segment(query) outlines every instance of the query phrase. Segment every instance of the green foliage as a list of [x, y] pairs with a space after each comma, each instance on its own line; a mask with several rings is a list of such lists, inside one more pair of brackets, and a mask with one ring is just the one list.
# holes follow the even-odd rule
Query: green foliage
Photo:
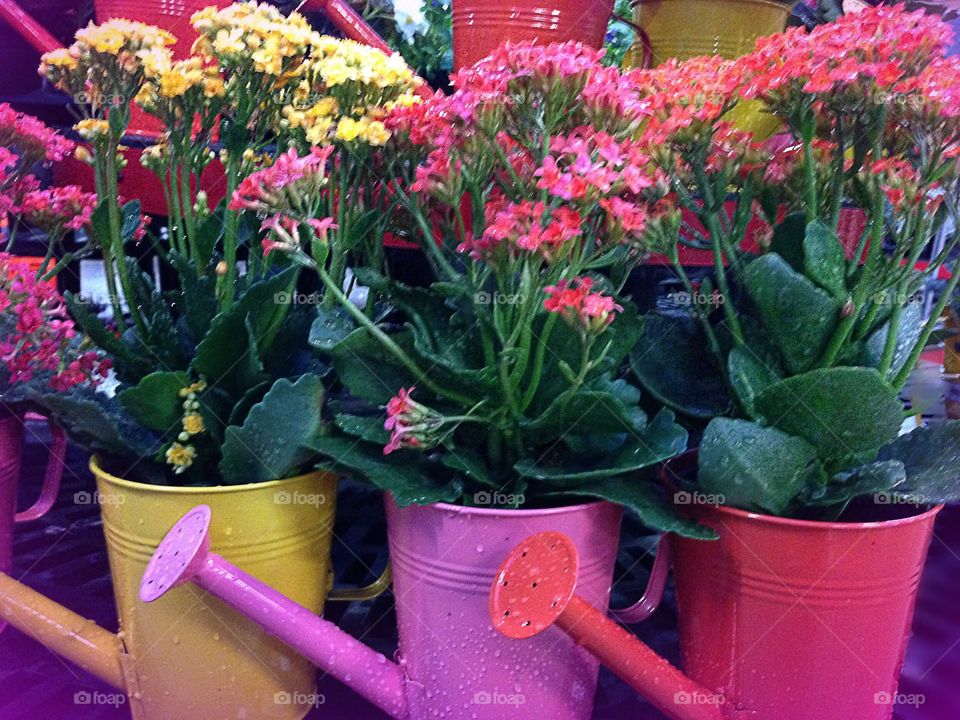
[[[833, 228], [821, 218], [808, 222], [804, 214], [793, 213], [775, 227], [769, 247], [760, 257], [736, 256], [737, 268], [724, 271], [731, 285], [724, 312], [700, 313], [694, 318], [648, 317], [647, 332], [632, 352], [632, 369], [643, 387], [670, 406], [695, 420], [709, 420], [699, 451], [699, 488], [733, 506], [769, 514], [834, 519], [857, 497], [879, 493], [923, 498], [926, 503], [960, 498], [952, 439], [960, 430], [951, 422], [897, 437], [905, 414], [895, 379], [909, 367], [923, 328], [920, 304], [907, 302], [895, 308], [892, 291], [882, 290], [871, 296], [855, 295], [859, 269], [851, 268]], [[731, 330], [733, 319], [741, 327], [739, 338]], [[715, 370], [717, 359], [725, 369], [724, 375]]]
[[[120, 385], [113, 400], [100, 393], [42, 394], [36, 402], [60, 422], [77, 442], [100, 453], [139, 480], [169, 484], [213, 485], [270, 480], [290, 476], [308, 467], [313, 451], [302, 445], [320, 432], [326, 365], [319, 360], [306, 341], [313, 319], [309, 310], [291, 304], [298, 270], [289, 268], [248, 283], [225, 309], [218, 309], [215, 280], [194, 261], [173, 251], [166, 258], [180, 278], [175, 289], [161, 294], [131, 261], [127, 266], [133, 298], [147, 322], [145, 328], [129, 327], [119, 337], [78, 298], [67, 297], [72, 314], [87, 336], [112, 359]], [[193, 451], [193, 460], [180, 470], [166, 458], [169, 448], [184, 445]]]

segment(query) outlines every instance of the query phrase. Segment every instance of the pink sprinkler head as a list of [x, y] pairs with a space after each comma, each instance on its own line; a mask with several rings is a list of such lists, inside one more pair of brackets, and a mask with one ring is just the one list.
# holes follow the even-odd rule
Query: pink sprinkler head
[[150, 561], [142, 578], [140, 588], [140, 598], [145, 602], [153, 602], [166, 593], [169, 589], [189, 582], [196, 576], [208, 557], [210, 545], [209, 528], [211, 517], [211, 509], [206, 505], [201, 505], [192, 509], [173, 526], [158, 547]]
[[526, 639], [538, 634], [554, 624], [566, 608], [574, 593], [578, 575], [579, 557], [573, 542], [565, 535], [555, 532], [544, 532], [529, 537], [514, 548], [498, 569], [490, 595], [490, 613], [495, 629], [507, 637], [514, 639]]

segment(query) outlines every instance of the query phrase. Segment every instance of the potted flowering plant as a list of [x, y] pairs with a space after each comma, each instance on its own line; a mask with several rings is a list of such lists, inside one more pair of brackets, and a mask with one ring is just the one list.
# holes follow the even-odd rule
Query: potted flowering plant
[[[0, 104], [0, 210], [7, 222], [6, 248], [0, 255], [0, 439], [3, 461], [0, 470], [0, 573], [10, 570], [13, 522], [40, 518], [52, 505], [59, 488], [65, 440], [61, 428], [51, 425], [52, 440], [50, 460], [40, 497], [30, 509], [16, 513], [16, 499], [24, 436], [24, 414], [27, 409], [37, 409], [36, 396], [46, 392], [63, 392], [78, 385], [95, 386], [107, 371], [108, 365], [94, 350], [82, 349], [63, 300], [48, 279], [57, 269], [56, 254], [66, 258], [73, 256], [62, 251], [62, 240], [68, 232], [88, 225], [96, 198], [74, 187], [42, 188], [33, 171], [37, 166], [57, 161], [72, 150], [73, 144], [32, 117], [13, 110], [8, 104]], [[9, 255], [24, 228], [43, 233], [47, 252], [35, 267], [26, 259]], [[76, 253], [90, 252], [89, 244]]]
[[[142, 606], [134, 599], [148, 556], [130, 547], [154, 547], [177, 518], [199, 502], [210, 505], [218, 517], [212, 547], [319, 613], [328, 593], [336, 475], [313, 469], [311, 438], [320, 433], [327, 371], [307, 346], [314, 295], [302, 300], [297, 292], [298, 267], [259, 242], [261, 221], [252, 210], [271, 190], [300, 192], [294, 181], [308, 174], [286, 147], [314, 144], [349, 146], [337, 166], [338, 185], [346, 194], [364, 171], [364, 156], [388, 136], [379, 117], [390, 102], [406, 102], [413, 88], [413, 74], [397, 59], [316, 34], [300, 14], [283, 15], [272, 5], [251, 2], [198, 11], [190, 20], [197, 35], [192, 56], [178, 59], [169, 51], [176, 38], [160, 29], [121, 18], [80, 30], [73, 46], [44, 55], [40, 71], [66, 93], [86, 101], [75, 129], [87, 144], [80, 156], [93, 166], [99, 203], [89, 223], [104, 260], [113, 319], [107, 324], [78, 298], [70, 298], [70, 309], [80, 326], [112, 361], [118, 383], [113, 396], [81, 389], [40, 398], [44, 406], [77, 440], [91, 450], [121, 623], [128, 636], [123, 650], [136, 658], [138, 701], [146, 717], [240, 715], [252, 696], [264, 704], [257, 716], [300, 718], [309, 708], [314, 686], [314, 669], [237, 614], [224, 619], [217, 608], [186, 595], [162, 606]], [[125, 163], [123, 139], [131, 120], [131, 102], [163, 124], [164, 131], [141, 161], [158, 176], [167, 198], [169, 225], [159, 238], [147, 235], [138, 201], [118, 198], [118, 177]], [[332, 212], [344, 230], [330, 246], [330, 273], [347, 278], [347, 253], [361, 254], [379, 225], [378, 196], [339, 205]], [[177, 278], [172, 288], [158, 288], [130, 256], [147, 237]], [[200, 177], [219, 159], [230, 198], [236, 189], [244, 202], [214, 206], [200, 187]], [[266, 167], [278, 181], [254, 189], [247, 176]], [[342, 85], [355, 93], [340, 105], [335, 96]], [[331, 147], [310, 154], [311, 162], [325, 162]], [[322, 243], [327, 229], [315, 225], [315, 242]], [[181, 686], [185, 675], [194, 681], [188, 693]], [[252, 692], [234, 693], [235, 684]]]
[[[434, 275], [428, 288], [406, 285], [365, 266], [354, 269], [358, 280], [372, 290], [366, 306], [354, 305], [329, 269], [327, 244], [314, 242], [315, 211], [335, 188], [322, 163], [311, 165], [320, 201], [300, 207], [288, 202], [267, 202], [268, 226], [298, 230], [270, 240], [298, 264], [314, 269], [337, 307], [321, 308], [310, 337], [351, 397], [333, 404], [332, 430], [309, 443], [326, 458], [319, 466], [352, 472], [387, 490], [388, 527], [401, 642], [411, 678], [431, 678], [431, 692], [455, 706], [495, 687], [497, 667], [478, 662], [474, 682], [458, 686], [448, 653], [479, 638], [508, 664], [543, 663], [546, 647], [512, 645], [490, 630], [485, 593], [500, 561], [516, 541], [539, 529], [566, 530], [586, 557], [579, 593], [606, 607], [619, 532], [620, 504], [633, 508], [650, 526], [705, 538], [710, 532], [676, 516], [643, 471], [685, 448], [686, 434], [668, 409], [651, 416], [640, 407], [640, 394], [621, 376], [626, 355], [642, 333], [642, 320], [622, 289], [631, 268], [678, 230], [667, 207], [655, 200], [665, 179], [646, 170], [648, 160], [633, 137], [644, 116], [639, 96], [619, 70], [602, 66], [600, 52], [577, 45], [508, 45], [455, 77], [455, 93], [393, 110], [386, 123], [393, 136], [385, 149], [399, 171], [381, 191], [399, 199], [408, 237], [418, 241]], [[556, 704], [571, 683], [584, 689], [573, 715], [588, 717], [597, 664], [561, 642], [551, 648], [549, 681], [542, 690], [524, 684], [523, 692]], [[270, 169], [251, 175], [251, 185], [270, 187]], [[419, 632], [417, 617], [435, 618], [430, 638]], [[322, 219], [332, 245], [340, 231]]]
[[[670, 176], [671, 192], [698, 220], [682, 241], [712, 250], [715, 270], [699, 289], [692, 285], [673, 248], [670, 252], [690, 302], [685, 317], [651, 317], [632, 357], [632, 369], [644, 388], [682, 413], [707, 423], [699, 449], [697, 483], [685, 489], [692, 515], [719, 532], [718, 543], [678, 540], [675, 564], [687, 671], [732, 702], [765, 716], [779, 716], [786, 684], [804, 698], [798, 716], [889, 718], [919, 576], [939, 504], [960, 498], [954, 465], [960, 425], [948, 421], [898, 436], [906, 413], [898, 397], [960, 278], [955, 260], [957, 237], [933, 253], [922, 271], [915, 267], [946, 217], [957, 217], [958, 69], [956, 59], [943, 57], [950, 33], [938, 17], [877, 7], [810, 31], [797, 29], [759, 41], [755, 51], [735, 62], [701, 59], [672, 64], [634, 77], [652, 103], [653, 114], [643, 130], [655, 161]], [[724, 113], [741, 98], [758, 100], [791, 129], [786, 144], [762, 146], [724, 121]], [[861, 207], [868, 218], [857, 247], [844, 247], [835, 235], [842, 204]], [[945, 263], [953, 274], [927, 321], [913, 295]], [[758, 255], [740, 251], [755, 208], [770, 226]], [[819, 660], [798, 666], [788, 646], [801, 646]], [[734, 210], [723, 209], [732, 195]]]

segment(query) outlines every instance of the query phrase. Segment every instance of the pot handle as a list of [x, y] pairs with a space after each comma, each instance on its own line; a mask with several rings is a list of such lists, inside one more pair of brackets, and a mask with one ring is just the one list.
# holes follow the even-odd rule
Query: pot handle
[[646, 620], [657, 608], [662, 600], [670, 570], [672, 555], [671, 533], [665, 533], [660, 539], [656, 555], [646, 590], [640, 600], [633, 605], [622, 609], [611, 609], [609, 613], [612, 618], [624, 624], [634, 624]]
[[65, 431], [50, 418], [46, 418], [51, 431], [51, 442], [45, 475], [40, 494], [35, 503], [28, 509], [15, 515], [15, 523], [24, 522], [38, 519], [47, 513], [52, 507], [59, 493], [65, 461], [67, 438]]
[[364, 601], [376, 598], [388, 589], [392, 580], [392, 569], [389, 560], [383, 572], [372, 584], [364, 587], [352, 588], [331, 588], [327, 596], [327, 600], [334, 601]]

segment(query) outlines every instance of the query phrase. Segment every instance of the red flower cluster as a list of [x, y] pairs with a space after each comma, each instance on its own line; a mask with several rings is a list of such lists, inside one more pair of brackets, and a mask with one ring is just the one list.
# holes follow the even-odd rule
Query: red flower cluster
[[899, 6], [880, 6], [845, 15], [834, 22], [822, 25], [809, 32], [801, 27], [760, 39], [754, 52], [738, 61], [750, 75], [741, 93], [747, 98], [760, 97], [779, 107], [788, 107], [804, 94], [815, 94], [822, 100], [849, 107], [851, 103], [882, 102], [884, 92], [893, 89], [897, 82], [920, 71], [934, 58], [942, 56], [951, 39], [951, 30], [937, 17], [920, 11], [909, 13]]
[[651, 118], [644, 128], [644, 142], [650, 145], [658, 145], [688, 129], [690, 134], [695, 134], [712, 125], [735, 103], [744, 79], [744, 68], [740, 61], [729, 61], [717, 56], [706, 56], [679, 62], [673, 59], [653, 69], [635, 71], [628, 76], [648, 101]]
[[387, 416], [383, 427], [391, 432], [390, 438], [383, 450], [384, 456], [401, 448], [422, 448], [432, 446], [436, 441], [436, 433], [444, 423], [444, 417], [431, 409], [413, 400], [411, 396], [415, 388], [411, 387], [407, 389], [400, 389], [395, 397], [391, 398], [387, 405]]
[[613, 298], [597, 292], [592, 292], [593, 282], [590, 277], [578, 277], [571, 283], [563, 281], [554, 286], [549, 286], [545, 289], [548, 296], [544, 303], [544, 308], [550, 312], [559, 313], [568, 323], [589, 333], [600, 333], [613, 321], [614, 314], [624, 310]]
[[564, 256], [572, 245], [572, 241], [580, 236], [582, 220], [580, 213], [569, 207], [551, 207], [542, 202], [526, 200], [515, 203], [506, 203], [502, 201], [487, 204], [487, 225], [480, 240], [467, 240], [458, 247], [459, 252], [467, 252], [475, 259], [498, 265], [509, 257], [515, 257], [521, 252], [537, 254], [548, 262], [553, 262]]
[[11, 256], [0, 253], [0, 311], [15, 320], [15, 324], [0, 341], [0, 359], [9, 374], [9, 384], [29, 381], [38, 372], [52, 373], [49, 385], [60, 392], [82, 383], [98, 383], [110, 369], [110, 362], [94, 351], [78, 353], [73, 350], [76, 332], [61, 297], [49, 283], [37, 283], [31, 270]]

